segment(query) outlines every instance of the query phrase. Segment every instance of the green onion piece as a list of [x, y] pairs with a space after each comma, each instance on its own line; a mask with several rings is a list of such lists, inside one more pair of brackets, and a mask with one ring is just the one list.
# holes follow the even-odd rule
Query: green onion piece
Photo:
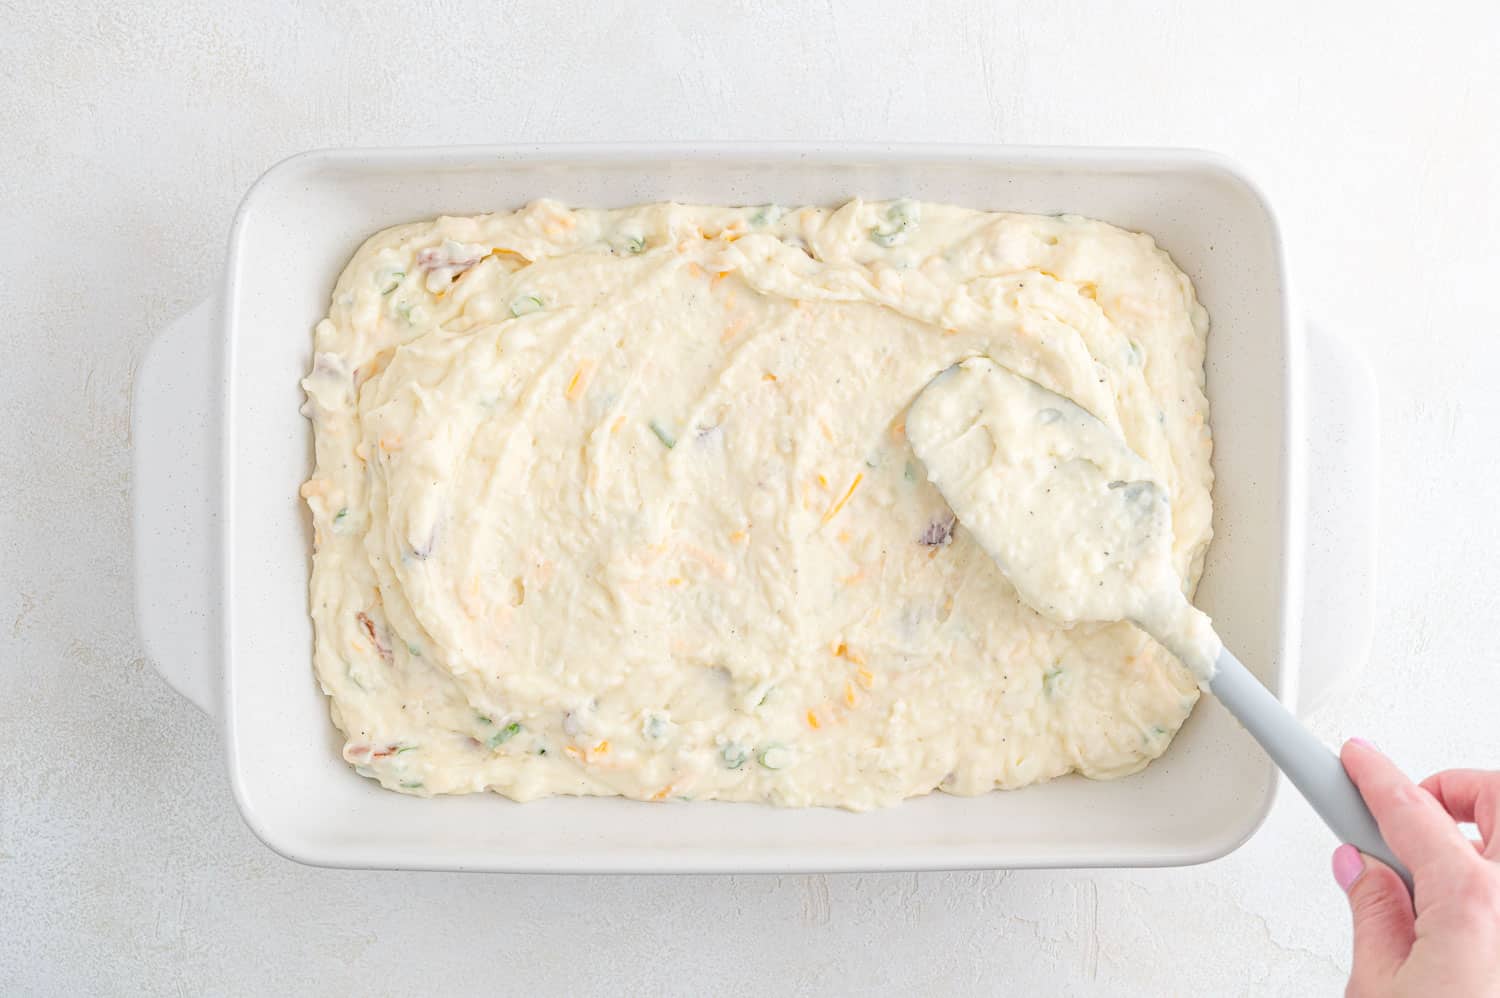
[[342, 520], [347, 516], [349, 511], [347, 507], [339, 509], [332, 521], [336, 523]]
[[904, 477], [907, 482], [917, 482], [916, 469], [912, 462], [907, 461], [904, 470]]
[[777, 221], [783, 213], [783, 209], [779, 205], [769, 204], [757, 209], [748, 219], [750, 225], [759, 227]]
[[759, 763], [764, 767], [771, 770], [779, 770], [784, 768], [792, 762], [791, 752], [783, 745], [779, 743], [772, 743], [760, 752], [758, 759]]
[[407, 752], [416, 750], [418, 746], [412, 745], [410, 746], [404, 746], [398, 749], [396, 753], [398, 755], [403, 754]]
[[542, 310], [545, 306], [544, 300], [535, 295], [526, 295], [512, 302], [511, 311], [514, 317], [519, 317]]
[[404, 271], [395, 271], [388, 273], [385, 279], [386, 283], [381, 289], [380, 294], [384, 296], [388, 295], [394, 291], [400, 284], [405, 275]]
[[1046, 696], [1051, 697], [1057, 692], [1059, 682], [1065, 671], [1061, 668], [1055, 668], [1044, 673], [1044, 692]]
[[915, 205], [908, 201], [898, 201], [887, 210], [886, 222], [870, 230], [870, 236], [872, 240], [883, 247], [890, 247], [903, 241], [909, 229], [917, 224], [917, 210]]
[[644, 251], [646, 245], [644, 237], [638, 236], [630, 236], [625, 239], [623, 246], [626, 252], [632, 255], [637, 255]]
[[750, 753], [748, 748], [736, 742], [732, 742], [725, 745], [721, 751], [721, 757], [724, 764], [729, 770], [739, 770], [748, 760]]
[[489, 739], [488, 745], [491, 749], [495, 749], [504, 744], [517, 734], [523, 730], [522, 725], [518, 722], [514, 722], [502, 728]]
[[413, 782], [402, 782], [399, 784], [402, 789], [418, 789], [423, 787], [424, 785], [422, 781], [415, 781]]
[[494, 722], [492, 717], [482, 714], [476, 714], [476, 717], [479, 722], [484, 725], [493, 725]]
[[669, 449], [673, 449], [677, 441], [673, 435], [659, 423], [655, 420], [649, 421], [649, 427], [661, 442], [661, 443]]

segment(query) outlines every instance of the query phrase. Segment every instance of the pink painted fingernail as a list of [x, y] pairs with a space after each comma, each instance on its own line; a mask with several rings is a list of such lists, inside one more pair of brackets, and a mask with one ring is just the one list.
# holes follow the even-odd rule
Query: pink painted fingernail
[[1379, 751], [1378, 747], [1371, 741], [1361, 737], [1354, 737], [1349, 739], [1349, 741], [1372, 751]]
[[1362, 855], [1354, 845], [1344, 844], [1336, 849], [1332, 857], [1332, 869], [1336, 882], [1346, 893], [1362, 874], [1365, 866]]

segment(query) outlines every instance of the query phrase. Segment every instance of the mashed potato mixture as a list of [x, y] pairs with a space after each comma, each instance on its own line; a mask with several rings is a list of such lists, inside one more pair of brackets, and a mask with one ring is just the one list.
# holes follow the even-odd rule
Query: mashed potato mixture
[[1148, 237], [1083, 218], [992, 213], [907, 201], [796, 209], [659, 206], [575, 211], [545, 200], [518, 212], [399, 225], [371, 237], [342, 272], [304, 384], [316, 441], [316, 470], [302, 489], [312, 513], [315, 545], [311, 589], [316, 671], [355, 770], [391, 789], [422, 795], [492, 790], [522, 801], [555, 794], [619, 795], [646, 801], [720, 799], [867, 809], [938, 789], [962, 795], [1022, 786], [1075, 771], [1100, 779], [1133, 773], [1163, 752], [1198, 698], [1193, 675], [1131, 623], [1055, 625], [1028, 609], [931, 485], [904, 432], [907, 406], [937, 373], [979, 355], [1067, 397], [1118, 431], [1171, 497], [1173, 567], [1190, 593], [1210, 537], [1211, 442], [1202, 374], [1207, 319], [1188, 279]]

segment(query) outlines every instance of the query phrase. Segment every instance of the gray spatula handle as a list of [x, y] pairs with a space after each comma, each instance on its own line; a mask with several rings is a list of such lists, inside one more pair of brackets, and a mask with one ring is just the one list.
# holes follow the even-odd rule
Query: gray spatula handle
[[1389, 848], [1362, 797], [1349, 778], [1339, 759], [1309, 732], [1226, 648], [1218, 657], [1210, 689], [1256, 739], [1339, 838], [1392, 867], [1412, 890], [1411, 875]]

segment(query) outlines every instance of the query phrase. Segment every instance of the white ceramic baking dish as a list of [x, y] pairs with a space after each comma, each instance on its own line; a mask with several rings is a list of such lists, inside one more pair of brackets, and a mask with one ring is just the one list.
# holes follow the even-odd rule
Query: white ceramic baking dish
[[[965, 799], [938, 794], [867, 814], [716, 803], [654, 805], [609, 799], [554, 799], [521, 806], [491, 794], [429, 801], [385, 792], [346, 766], [310, 665], [309, 526], [297, 490], [310, 468], [310, 425], [298, 414], [314, 322], [324, 314], [337, 273], [368, 234], [399, 221], [512, 208], [541, 195], [580, 205], [617, 206], [650, 201], [795, 204], [906, 196], [984, 208], [1089, 215], [1153, 234], [1192, 278], [1213, 319], [1207, 364], [1215, 439], [1215, 536], [1199, 598], [1226, 640], [1282, 699], [1291, 699], [1305, 651], [1320, 657], [1321, 682], [1364, 658], [1370, 619], [1374, 393], [1365, 368], [1338, 341], [1314, 336], [1311, 353], [1293, 320], [1281, 243], [1272, 209], [1256, 187], [1224, 160], [1201, 152], [885, 146], [709, 146], [512, 147], [310, 152], [274, 166], [247, 193], [234, 224], [223, 291], [162, 332], [142, 363], [135, 387], [135, 530], [139, 621], [148, 651], [168, 681], [223, 724], [231, 783], [245, 820], [272, 849], [300, 861], [328, 866], [519, 871], [807, 871], [1190, 864], [1223, 855], [1249, 837], [1267, 812], [1277, 783], [1271, 764], [1217, 702], [1204, 701], [1164, 757], [1136, 776], [1111, 783], [1069, 778], [1019, 791]], [[1320, 464], [1315, 470], [1320, 547], [1306, 547], [1304, 384], [1318, 387]], [[1305, 572], [1317, 610], [1303, 600]]]

